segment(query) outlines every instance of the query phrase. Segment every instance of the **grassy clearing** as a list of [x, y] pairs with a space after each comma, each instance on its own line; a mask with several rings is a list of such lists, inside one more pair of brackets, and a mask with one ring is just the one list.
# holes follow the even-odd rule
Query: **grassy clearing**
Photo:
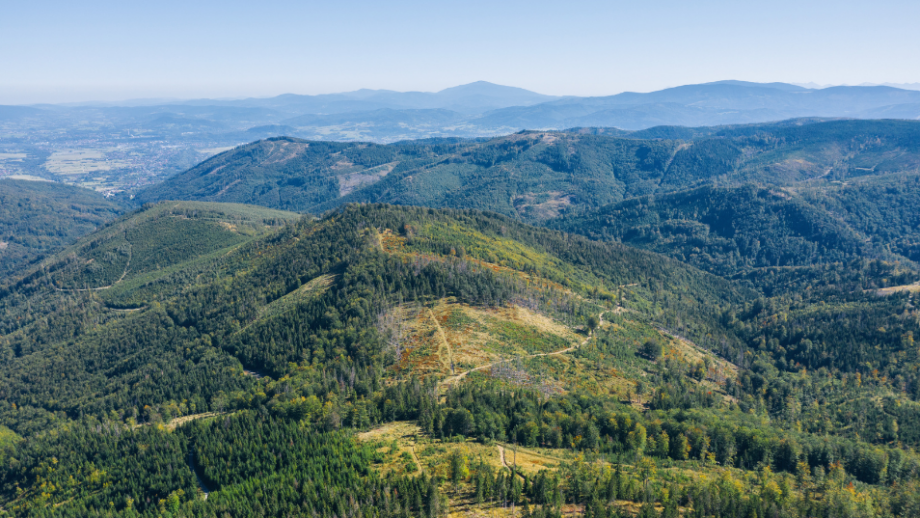
[[[465, 457], [471, 472], [481, 465], [494, 471], [508, 470], [511, 465], [527, 477], [544, 470], [565, 472], [568, 464], [590, 465], [599, 474], [610, 473], [616, 466], [611, 460], [566, 449], [528, 448], [500, 442], [485, 444], [471, 439], [451, 438], [440, 440], [427, 435], [413, 422], [404, 421], [389, 423], [355, 435], [360, 441], [374, 444], [381, 460], [374, 468], [383, 475], [392, 474], [437, 476], [449, 481], [450, 456], [457, 453]], [[442, 489], [449, 498], [450, 517], [461, 518], [512, 517], [512, 509], [487, 502], [481, 506], [476, 503], [473, 481], [471, 476], [454, 488], [450, 482], [444, 482]], [[676, 462], [672, 461], [658, 461], [658, 478], [665, 482], [677, 482], [685, 484], [703, 479], [717, 480], [727, 475], [737, 478], [743, 476], [743, 471], [714, 465], [701, 466], [697, 461]], [[617, 500], [617, 505], [634, 516], [642, 506], [636, 502]], [[577, 515], [584, 511], [580, 505], [566, 504], [563, 508], [563, 515]], [[636, 467], [627, 461], [619, 465], [625, 473], [635, 473]], [[514, 516], [520, 516], [521, 508], [516, 508]], [[533, 510], [540, 508], [532, 505]]]
[[429, 306], [406, 307], [396, 308], [394, 317], [405, 323], [405, 351], [397, 367], [398, 371], [406, 373], [449, 375], [501, 361], [539, 353], [558, 351], [578, 343], [581, 337], [572, 330], [545, 316], [525, 308], [514, 306], [502, 308], [480, 308], [457, 302], [455, 298], [445, 298]]
[[[526, 473], [535, 473], [543, 469], [557, 469], [560, 464], [566, 461], [562, 453], [536, 448], [527, 448], [501, 443], [487, 445], [471, 439], [463, 438], [450, 438], [440, 440], [426, 434], [413, 422], [393, 422], [357, 435], [360, 441], [375, 443], [384, 460], [377, 468], [384, 473], [425, 473], [429, 475], [438, 475], [445, 479], [449, 478], [449, 456], [457, 450], [478, 465], [480, 461], [496, 470], [504, 469], [515, 462], [518, 468]], [[418, 470], [413, 470], [410, 461], [417, 463]], [[502, 451], [504, 452], [504, 465], [502, 461]]]
[[322, 275], [310, 281], [288, 294], [278, 299], [261, 309], [259, 319], [267, 319], [285, 312], [296, 307], [301, 302], [317, 297], [326, 291], [335, 279], [335, 275]]
[[882, 295], [890, 295], [894, 293], [901, 292], [907, 292], [916, 293], [920, 292], [920, 283], [914, 283], [914, 284], [882, 288], [877, 290], [877, 294]]

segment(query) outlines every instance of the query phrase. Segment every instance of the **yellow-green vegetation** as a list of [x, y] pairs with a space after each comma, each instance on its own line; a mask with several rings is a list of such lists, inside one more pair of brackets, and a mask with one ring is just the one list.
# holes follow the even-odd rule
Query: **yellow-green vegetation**
[[335, 275], [323, 275], [311, 280], [284, 296], [272, 302], [260, 310], [260, 319], [270, 319], [284, 312], [289, 311], [297, 307], [301, 303], [305, 301], [319, 296], [332, 285]]
[[562, 463], [574, 460], [577, 456], [571, 452], [540, 448], [529, 448], [497, 442], [486, 444], [470, 439], [439, 439], [426, 434], [415, 422], [394, 422], [357, 434], [359, 440], [374, 444], [379, 452], [383, 454], [383, 463], [377, 468], [385, 473], [390, 472], [417, 474], [421, 472], [446, 479], [450, 478], [450, 456], [456, 452], [477, 464], [481, 462], [496, 470], [513, 468], [531, 476], [544, 469], [556, 470]]
[[404, 247], [407, 253], [430, 254], [468, 257], [498, 272], [513, 274], [545, 289], [574, 290], [609, 299], [614, 295], [602, 280], [586, 271], [536, 248], [500, 235], [486, 235], [468, 226], [455, 222], [432, 222], [423, 226], [404, 228], [401, 232], [412, 237]]
[[21, 440], [23, 439], [14, 432], [8, 428], [4, 426], [0, 425], [0, 449], [4, 449], [8, 447], [13, 446]]
[[[45, 261], [42, 266], [49, 273], [57, 289], [75, 291], [100, 291], [110, 289], [124, 282], [131, 283], [127, 288], [141, 288], [157, 284], [158, 280], [181, 271], [188, 271], [190, 264], [206, 265], [232, 249], [290, 221], [299, 217], [295, 214], [257, 207], [193, 202], [164, 202], [148, 210], [127, 216], [111, 224], [88, 240], [72, 247]], [[125, 297], [126, 289], [111, 293], [109, 299], [115, 301]]]
[[523, 307], [513, 305], [497, 308], [483, 308], [461, 303], [454, 298], [447, 298], [425, 305], [396, 307], [383, 319], [392, 330], [401, 334], [400, 357], [394, 368], [404, 375], [451, 375], [517, 358], [563, 350], [583, 339], [571, 329], [545, 316]]
[[[881, 297], [858, 289], [823, 299], [763, 297], [746, 287], [650, 253], [531, 227], [494, 214], [357, 204], [318, 219], [301, 218], [283, 223], [209, 206], [152, 206], [107, 228], [72, 249], [86, 265], [127, 242], [133, 246], [110, 288], [93, 291], [62, 288], [51, 271], [36, 268], [0, 295], [0, 424], [25, 439], [5, 451], [16, 458], [0, 470], [0, 505], [22, 517], [49, 507], [65, 517], [105, 513], [210, 516], [253, 514], [339, 516], [366, 511], [381, 517], [424, 516], [641, 516], [742, 518], [772, 516], [912, 517], [920, 463], [913, 363], [915, 322], [906, 293]], [[832, 338], [874, 369], [836, 364], [833, 356], [815, 354]], [[188, 229], [197, 248], [174, 248]], [[160, 265], [151, 250], [170, 248]], [[885, 358], [895, 345], [906, 353]], [[74, 281], [91, 277], [75, 270]]]

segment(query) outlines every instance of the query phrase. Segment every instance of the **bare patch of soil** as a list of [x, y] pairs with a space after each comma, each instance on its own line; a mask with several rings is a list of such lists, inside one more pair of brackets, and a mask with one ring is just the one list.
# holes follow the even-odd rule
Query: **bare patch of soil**
[[553, 191], [541, 194], [531, 193], [517, 196], [512, 199], [512, 204], [518, 212], [524, 215], [541, 219], [550, 219], [559, 216], [564, 209], [572, 204], [574, 200], [574, 196], [558, 191]]
[[[375, 183], [383, 178], [391, 172], [399, 163], [398, 161], [355, 172], [350, 172], [339, 177], [339, 186], [340, 196], [344, 196], [361, 187]], [[336, 170], [336, 165], [331, 168]], [[337, 165], [342, 162], [338, 162]], [[352, 165], [349, 161], [349, 165]]]
[[285, 142], [271, 142], [271, 147], [266, 157], [261, 163], [261, 165], [268, 165], [286, 162], [295, 158], [302, 153], [309, 147], [309, 143]]

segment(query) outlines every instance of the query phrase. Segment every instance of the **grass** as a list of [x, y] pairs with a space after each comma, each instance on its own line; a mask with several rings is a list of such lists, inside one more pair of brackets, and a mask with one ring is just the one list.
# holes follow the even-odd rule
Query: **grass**
[[[568, 449], [531, 448], [498, 442], [488, 444], [460, 437], [441, 440], [430, 436], [421, 430], [413, 421], [387, 423], [355, 435], [360, 441], [375, 444], [379, 463], [373, 468], [383, 475], [390, 474], [439, 476], [442, 480], [449, 481], [450, 455], [456, 453], [464, 456], [471, 473], [470, 478], [461, 482], [456, 490], [450, 482], [443, 482], [442, 490], [449, 497], [450, 517], [511, 517], [511, 509], [487, 502], [480, 506], [476, 503], [472, 474], [482, 465], [495, 472], [506, 469], [512, 464], [526, 477], [544, 470], [556, 471], [565, 470], [567, 464], [591, 465], [599, 476], [616, 468], [613, 460], [589, 453], [572, 451]], [[704, 466], [697, 461], [675, 461], [658, 459], [656, 484], [665, 487], [672, 483], [684, 485], [702, 480], [719, 480], [726, 477], [742, 480], [750, 473], [738, 469], [710, 464]], [[618, 499], [616, 504], [634, 516], [642, 504]], [[634, 465], [629, 461], [619, 464], [624, 473], [632, 476], [633, 483], [637, 483]], [[564, 515], [574, 515], [584, 511], [579, 505], [566, 504], [563, 509]], [[516, 516], [520, 516], [520, 509], [516, 509]]]
[[395, 317], [403, 322], [405, 327], [405, 352], [397, 368], [398, 372], [426, 375], [451, 375], [451, 362], [455, 373], [495, 362], [538, 353], [557, 351], [575, 344], [581, 338], [574, 331], [546, 316], [518, 306], [499, 308], [483, 308], [461, 303], [453, 298], [444, 298], [428, 306], [404, 307], [394, 309]]
[[[384, 473], [395, 473], [410, 474], [423, 472], [428, 475], [438, 475], [445, 479], [449, 479], [449, 457], [452, 452], [459, 451], [472, 460], [471, 465], [477, 465], [481, 461], [495, 470], [506, 469], [501, 460], [501, 449], [505, 450], [505, 462], [510, 465], [516, 457], [517, 467], [526, 473], [535, 473], [543, 469], [557, 469], [560, 463], [567, 460], [551, 450], [536, 448], [528, 448], [499, 443], [488, 445], [468, 438], [449, 438], [442, 440], [432, 437], [425, 433], [413, 422], [402, 422], [387, 423], [379, 427], [357, 435], [358, 439], [365, 442], [376, 442], [377, 451], [382, 454], [383, 462], [377, 469]], [[407, 457], [413, 460], [417, 459], [420, 471], [412, 472], [406, 470]]]

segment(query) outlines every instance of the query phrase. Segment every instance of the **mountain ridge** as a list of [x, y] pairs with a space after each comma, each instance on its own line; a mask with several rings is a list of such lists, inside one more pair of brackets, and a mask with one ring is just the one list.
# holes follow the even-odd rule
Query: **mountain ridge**
[[284, 138], [256, 142], [222, 154], [138, 194], [138, 200], [190, 199], [252, 203], [281, 209], [319, 213], [347, 202], [381, 202], [444, 207], [486, 209], [536, 222], [563, 214], [574, 214], [627, 198], [684, 189], [704, 183], [742, 183], [754, 181], [776, 185], [794, 185], [801, 182], [832, 181], [917, 171], [920, 166], [920, 150], [914, 140], [920, 132], [920, 123], [904, 121], [804, 120], [781, 123], [713, 128], [645, 131], [634, 138], [623, 132], [526, 132], [485, 140], [408, 141], [387, 145], [367, 143], [335, 143]]

